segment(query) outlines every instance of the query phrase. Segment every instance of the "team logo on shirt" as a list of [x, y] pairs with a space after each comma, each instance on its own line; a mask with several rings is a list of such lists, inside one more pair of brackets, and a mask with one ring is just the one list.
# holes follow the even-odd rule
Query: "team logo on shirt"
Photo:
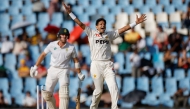
[[107, 36], [104, 38], [108, 39], [108, 36]]
[[96, 37], [101, 37], [100, 34], [96, 34], [95, 33]]
[[94, 74], [93, 77], [96, 78], [96, 74]]
[[54, 47], [54, 51], [55, 50], [58, 48]]
[[66, 48], [66, 51], [68, 51], [68, 48]]

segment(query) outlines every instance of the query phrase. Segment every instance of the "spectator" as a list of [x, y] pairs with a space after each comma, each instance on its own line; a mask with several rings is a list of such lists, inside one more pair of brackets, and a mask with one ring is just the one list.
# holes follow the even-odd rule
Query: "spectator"
[[33, 45], [37, 45], [41, 43], [42, 42], [42, 38], [41, 34], [37, 28], [34, 30], [36, 30], [36, 34], [29, 39], [30, 44]]
[[182, 34], [179, 34], [177, 31], [176, 27], [173, 27], [173, 33], [170, 34], [168, 38], [168, 41], [170, 45], [172, 50], [176, 52], [178, 52], [182, 50], [181, 44], [182, 46], [183, 42], [182, 44], [183, 41], [182, 38]]
[[183, 21], [183, 26], [185, 26], [188, 30], [188, 35], [190, 35], [190, 30], [189, 32], [190, 26], [190, 3], [189, 1], [187, 8], [187, 12], [184, 13], [182, 17]]
[[179, 57], [178, 63], [178, 67], [182, 68], [187, 70], [190, 66], [190, 58], [189, 58], [186, 56], [187, 54], [185, 49], [184, 48], [181, 52], [182, 55]]
[[174, 97], [174, 103], [175, 107], [179, 107], [182, 102], [182, 106], [185, 107], [187, 105], [188, 97], [188, 96], [183, 95], [183, 93], [185, 90], [189, 90], [187, 89], [183, 89], [179, 88], [176, 93], [175, 92], [173, 99]]
[[18, 108], [21, 107], [17, 104], [16, 103], [15, 98], [11, 98], [11, 108]]
[[132, 27], [131, 32], [130, 32], [126, 34], [125, 33], [124, 40], [125, 41], [129, 43], [134, 44], [135, 44], [142, 38], [140, 34], [134, 30], [134, 27], [133, 29]]
[[8, 101], [5, 99], [3, 95], [3, 92], [4, 91], [0, 90], [0, 107], [4, 107], [8, 106]]
[[130, 56], [130, 60], [132, 68], [132, 76], [135, 77], [140, 77], [140, 70], [139, 72], [140, 61], [141, 59], [138, 53], [137, 49], [135, 49], [135, 50]]
[[36, 106], [36, 102], [35, 98], [32, 97], [30, 92], [28, 91], [27, 90], [26, 95], [24, 99], [24, 104], [23, 102], [24, 106], [25, 107], [35, 107]]
[[31, 67], [35, 64], [30, 54], [28, 52], [25, 56], [25, 60], [24, 58], [26, 65], [26, 66]]
[[8, 78], [7, 71], [7, 70], [2, 64], [0, 67], [0, 78]]
[[20, 60], [20, 68], [18, 70], [19, 76], [22, 78], [28, 77], [30, 73], [30, 70], [28, 66], [26, 66], [25, 60], [21, 59], [23, 60]]
[[43, 2], [39, 0], [33, 0], [33, 7], [32, 8], [33, 12], [43, 12], [47, 9], [46, 8]]
[[165, 33], [162, 27], [163, 26], [158, 25], [157, 27], [157, 31], [154, 33], [152, 37], [153, 37], [154, 45], [157, 45], [160, 51], [164, 51], [166, 48], [167, 44], [167, 40], [168, 36], [167, 37], [166, 31]]
[[27, 43], [26, 42], [21, 40], [22, 38], [22, 36], [18, 36], [15, 41], [13, 52], [13, 54], [17, 55], [21, 54], [25, 54], [26, 53]]
[[3, 55], [9, 53], [11, 53], [13, 49], [13, 42], [11, 41], [10, 40], [8, 36], [6, 36], [6, 37], [2, 43], [1, 48], [1, 52]]

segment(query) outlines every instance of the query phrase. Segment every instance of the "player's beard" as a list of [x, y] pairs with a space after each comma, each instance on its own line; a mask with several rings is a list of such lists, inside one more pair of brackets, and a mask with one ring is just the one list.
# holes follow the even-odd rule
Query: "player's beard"
[[59, 39], [64, 45], [67, 41], [67, 38], [61, 38]]

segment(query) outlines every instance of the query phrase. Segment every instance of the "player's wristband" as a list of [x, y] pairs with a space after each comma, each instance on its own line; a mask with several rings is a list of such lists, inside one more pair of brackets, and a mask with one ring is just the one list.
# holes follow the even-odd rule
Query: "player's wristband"
[[74, 20], [76, 17], [72, 12], [68, 14], [70, 15], [70, 17]]
[[134, 22], [128, 25], [132, 28], [133, 28], [137, 25], [136, 22]]
[[80, 68], [80, 64], [77, 62], [76, 64], [75, 62], [75, 67], [76, 69]]

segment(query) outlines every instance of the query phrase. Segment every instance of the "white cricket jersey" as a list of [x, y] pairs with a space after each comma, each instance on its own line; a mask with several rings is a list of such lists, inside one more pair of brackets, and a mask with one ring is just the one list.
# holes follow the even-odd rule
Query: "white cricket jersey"
[[69, 63], [72, 58], [76, 58], [77, 56], [76, 51], [74, 45], [71, 44], [67, 42], [64, 46], [65, 47], [60, 48], [59, 44], [58, 46], [58, 41], [54, 41], [50, 43], [49, 43], [47, 47], [44, 50], [44, 51], [46, 54], [50, 52], [51, 52], [51, 56], [50, 65], [58, 68], [68, 68], [70, 67]]
[[91, 60], [94, 61], [110, 60], [111, 58], [111, 41], [112, 41], [118, 37], [120, 36], [118, 32], [118, 30], [116, 30], [108, 32], [104, 32], [103, 34], [99, 34], [99, 31], [95, 30], [92, 30], [90, 27], [86, 26], [84, 31], [85, 31], [88, 37], [89, 42], [90, 46], [91, 56]]

